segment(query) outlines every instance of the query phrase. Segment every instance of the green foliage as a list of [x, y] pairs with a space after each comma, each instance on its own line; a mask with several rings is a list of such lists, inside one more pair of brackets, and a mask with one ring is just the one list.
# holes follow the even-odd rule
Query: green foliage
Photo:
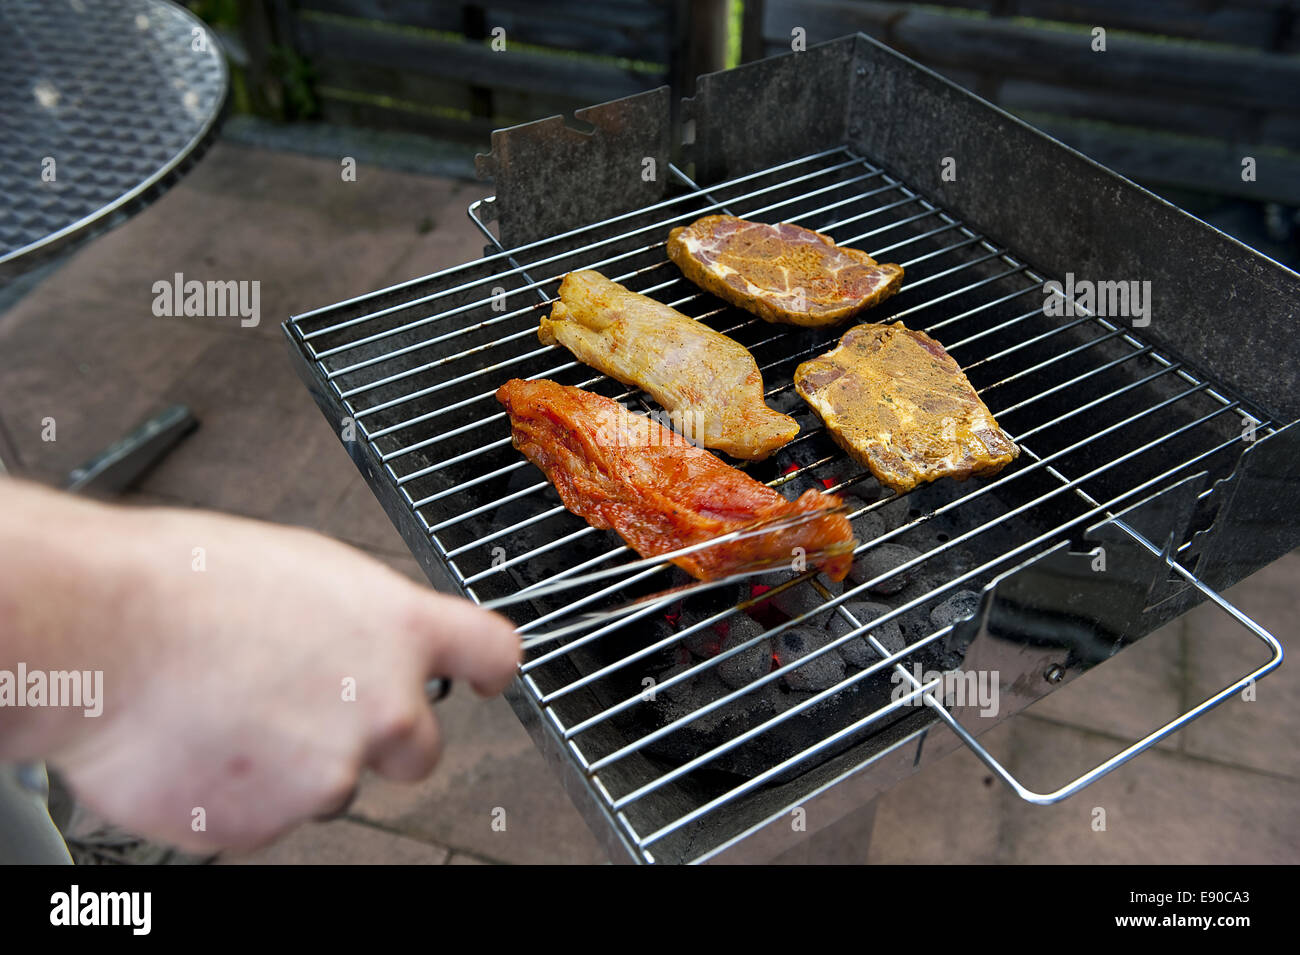
[[235, 29], [239, 26], [240, 21], [239, 6], [238, 0], [188, 0], [186, 5], [190, 11], [212, 27]]
[[272, 45], [269, 50], [269, 69], [279, 80], [284, 93], [283, 119], [310, 119], [319, 115], [319, 105], [314, 90], [316, 74], [312, 64], [294, 50], [280, 45]]
[[726, 68], [731, 69], [741, 64], [742, 48], [744, 5], [743, 0], [730, 0], [728, 7], [728, 34], [727, 43]]

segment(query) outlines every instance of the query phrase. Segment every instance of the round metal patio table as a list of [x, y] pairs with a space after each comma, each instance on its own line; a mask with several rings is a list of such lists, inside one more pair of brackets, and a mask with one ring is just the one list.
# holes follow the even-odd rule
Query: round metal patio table
[[0, 279], [27, 269], [54, 250], [121, 221], [162, 192], [199, 155], [214, 135], [229, 87], [229, 75], [219, 44], [207, 26], [185, 9], [165, 0], [6, 0], [0, 6], [0, 212]]

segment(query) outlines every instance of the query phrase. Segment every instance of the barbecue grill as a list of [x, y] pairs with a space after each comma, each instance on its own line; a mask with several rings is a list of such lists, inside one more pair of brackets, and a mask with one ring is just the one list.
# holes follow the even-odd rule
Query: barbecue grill
[[[300, 375], [434, 585], [483, 603], [536, 587], [537, 594], [509, 610], [524, 635], [565, 634], [530, 650], [507, 697], [614, 858], [642, 862], [698, 862], [779, 849], [807, 835], [773, 823], [816, 798], [832, 820], [964, 743], [1027, 801], [1047, 804], [1071, 795], [1281, 664], [1281, 645], [1217, 593], [1299, 544], [1300, 457], [1294, 328], [1300, 304], [1300, 277], [868, 37], [860, 35], [700, 78], [695, 96], [674, 107], [665, 88], [577, 112], [578, 128], [559, 117], [495, 132], [479, 171], [495, 180], [496, 195], [469, 208], [490, 243], [482, 259], [291, 318], [284, 326]], [[651, 401], [536, 340], [536, 328], [566, 271], [592, 267], [745, 343], [761, 365], [770, 406], [799, 418], [801, 435], [768, 460], [739, 466], [791, 497], [811, 487], [845, 495], [859, 543], [854, 575], [842, 584], [794, 571], [701, 591], [664, 562], [557, 591], [552, 584], [631, 564], [637, 555], [567, 511], [539, 472], [511, 447], [509, 422], [493, 394], [506, 379], [544, 377], [594, 390], [651, 415]], [[996, 478], [937, 483], [895, 496], [836, 447], [791, 386], [795, 365], [830, 348], [844, 330], [771, 326], [690, 286], [664, 256], [668, 229], [717, 210], [763, 221], [793, 221], [907, 268], [903, 289], [864, 319], [904, 322], [941, 340], [1023, 454]], [[980, 746], [978, 735], [1203, 601], [1217, 604], [1263, 645], [1257, 669], [1089, 772], [1049, 793], [1031, 792]], [[1150, 282], [1150, 321], [1071, 292], [1084, 282]], [[991, 681], [998, 703], [964, 697], [953, 673]]]

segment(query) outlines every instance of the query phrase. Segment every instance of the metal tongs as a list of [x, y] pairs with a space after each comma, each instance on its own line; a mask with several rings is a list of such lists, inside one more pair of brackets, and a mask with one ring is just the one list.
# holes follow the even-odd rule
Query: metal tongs
[[[849, 512], [848, 504], [840, 504], [797, 514], [758, 521], [729, 532], [670, 551], [602, 570], [529, 585], [513, 595], [482, 603], [483, 609], [496, 610], [575, 589], [613, 578], [629, 578], [639, 572], [665, 569], [677, 559], [721, 545], [796, 527], [828, 516]], [[643, 597], [613, 609], [583, 615], [576, 623], [562, 628], [528, 636], [524, 641], [525, 650], [595, 623], [615, 619], [655, 601], [680, 598], [758, 576], [791, 569], [791, 560], [787, 558], [773, 559], [739, 565], [734, 573], [722, 578], [697, 581]], [[809, 563], [851, 552], [853, 541], [843, 545], [813, 551], [802, 556]]]
[[[482, 603], [484, 609], [496, 611], [514, 605], [580, 588], [599, 581], [623, 578], [604, 592], [616, 590], [639, 572], [649, 573], [668, 568], [676, 559], [717, 546], [800, 526], [811, 521], [850, 511], [849, 505], [842, 504], [756, 522], [726, 533], [661, 554], [593, 572], [532, 584], [511, 595]], [[540, 633], [526, 634], [527, 624], [517, 629], [526, 650], [661, 604], [766, 574], [791, 570], [791, 560], [782, 558], [739, 565], [736, 572], [723, 578], [697, 581], [645, 596], [611, 609], [581, 615], [571, 623]], [[828, 557], [851, 553], [856, 541], [844, 545], [811, 551], [803, 556], [810, 565]], [[451, 680], [437, 677], [426, 684], [426, 697], [436, 703], [450, 692]]]

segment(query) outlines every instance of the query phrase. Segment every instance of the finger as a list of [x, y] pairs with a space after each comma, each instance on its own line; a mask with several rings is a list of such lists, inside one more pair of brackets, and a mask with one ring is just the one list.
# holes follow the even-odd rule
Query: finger
[[420, 638], [427, 642], [427, 675], [468, 681], [480, 695], [491, 695], [501, 692], [514, 676], [521, 657], [520, 638], [509, 621], [497, 614], [482, 610], [465, 601], [440, 595], [425, 594], [426, 600], [420, 626]]
[[389, 727], [378, 735], [368, 748], [366, 764], [382, 776], [399, 781], [417, 781], [429, 775], [440, 758], [442, 746], [441, 734], [431, 707], [422, 698], [415, 702], [413, 716], [399, 725]]

